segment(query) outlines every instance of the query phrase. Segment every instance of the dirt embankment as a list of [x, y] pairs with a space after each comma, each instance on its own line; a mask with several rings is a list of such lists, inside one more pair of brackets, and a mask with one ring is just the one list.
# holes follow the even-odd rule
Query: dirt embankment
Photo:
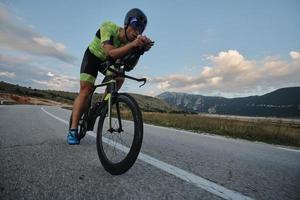
[[37, 98], [33, 97], [23, 96], [12, 94], [4, 93], [0, 93], [0, 104], [21, 104], [40, 105], [58, 106], [65, 107], [71, 107], [72, 105], [62, 103], [54, 101], [47, 99]]

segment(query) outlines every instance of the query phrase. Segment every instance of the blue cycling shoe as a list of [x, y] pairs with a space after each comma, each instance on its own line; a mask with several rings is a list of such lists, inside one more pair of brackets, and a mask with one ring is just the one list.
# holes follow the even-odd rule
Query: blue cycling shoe
[[75, 145], [80, 144], [80, 140], [78, 138], [78, 129], [72, 129], [70, 130], [69, 131], [69, 132], [67, 136], [67, 141], [69, 145]]

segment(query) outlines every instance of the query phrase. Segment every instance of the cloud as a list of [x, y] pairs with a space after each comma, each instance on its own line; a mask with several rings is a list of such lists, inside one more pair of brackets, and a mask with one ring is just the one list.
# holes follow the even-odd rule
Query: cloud
[[168, 81], [164, 81], [159, 83], [157, 87], [160, 89], [164, 90], [165, 89], [169, 88], [170, 86], [170, 80]]
[[35, 37], [31, 39], [38, 44], [38, 45], [54, 49], [58, 51], [59, 52], [64, 53], [65, 49], [65, 46], [61, 43], [56, 43], [49, 39], [50, 38], [42, 37]]
[[64, 62], [74, 64], [76, 60], [76, 58], [70, 54], [66, 52], [66, 48], [64, 44], [54, 41], [34, 31], [31, 26], [24, 25], [20, 19], [17, 19], [20, 17], [15, 16], [11, 13], [8, 10], [3, 4], [0, 4], [0, 40], [1, 46], [13, 50], [25, 52], [34, 55], [45, 56], [57, 59]]
[[47, 75], [51, 78], [48, 80], [38, 80], [32, 79], [32, 81], [38, 84], [43, 85], [48, 89], [56, 90], [67, 91], [74, 90], [74, 88], [78, 88], [78, 84], [79, 82], [78, 78], [73, 77], [59, 74], [55, 74], [50, 72], [49, 71]]
[[223, 51], [215, 55], [206, 56], [206, 59], [212, 63], [208, 66], [205, 66], [192, 76], [181, 74], [175, 74], [164, 77], [160, 77], [151, 79], [151, 82], [155, 84], [160, 91], [168, 91], [194, 93], [206, 94], [207, 95], [221, 94], [225, 96], [238, 96], [248, 94], [255, 94], [263, 88], [264, 92], [267, 92], [276, 88], [291, 86], [300, 86], [300, 53], [296, 51], [291, 51], [290, 55], [293, 60], [289, 61], [283, 60], [277, 57], [268, 57], [260, 61], [249, 60], [236, 50], [229, 50], [227, 51]]
[[55, 75], [53, 73], [49, 72], [46, 74], [50, 77], [53, 77]]
[[16, 77], [15, 73], [6, 71], [0, 71], [0, 78], [1, 76], [5, 77], [12, 78]]
[[291, 58], [296, 59], [300, 59], [300, 52], [295, 51], [291, 51], [290, 54]]
[[31, 63], [32, 59], [30, 57], [26, 56], [17, 56], [19, 57], [14, 56], [2, 55], [0, 53], [0, 65], [4, 65], [13, 66], [18, 65], [27, 64]]
[[46, 89], [62, 90], [67, 91], [78, 91], [79, 85], [79, 80], [78, 78], [66, 75], [61, 72], [57, 72], [52, 68], [46, 68], [40, 67], [32, 63], [31, 59], [27, 57], [23, 57], [9, 56], [0, 55], [0, 79], [6, 81], [16, 83], [22, 85], [29, 86], [37, 88]]

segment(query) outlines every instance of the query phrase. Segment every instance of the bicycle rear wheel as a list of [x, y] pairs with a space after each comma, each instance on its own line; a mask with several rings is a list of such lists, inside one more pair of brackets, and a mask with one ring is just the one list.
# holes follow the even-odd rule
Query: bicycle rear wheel
[[108, 108], [108, 103], [102, 109], [100, 117], [98, 124], [97, 133], [97, 137], [96, 141], [98, 154], [100, 160], [105, 170], [114, 175], [119, 175], [124, 173], [132, 167], [137, 158], [141, 148], [143, 136], [143, 124], [142, 115], [138, 105], [136, 101], [132, 97], [127, 94], [120, 94], [112, 101], [111, 112], [111, 129], [109, 129]]

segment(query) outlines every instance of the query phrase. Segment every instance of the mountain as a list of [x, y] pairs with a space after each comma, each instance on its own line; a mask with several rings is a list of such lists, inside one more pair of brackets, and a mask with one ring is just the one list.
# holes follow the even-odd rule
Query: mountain
[[251, 116], [280, 117], [300, 117], [300, 87], [291, 87], [287, 88], [282, 88], [266, 94], [261, 96], [254, 96], [235, 98], [213, 97], [198, 95], [189, 94], [183, 93], [165, 92], [157, 96], [159, 98], [165, 101], [170, 104], [178, 107], [189, 112], [206, 113], [218, 114], [233, 115]]
[[[0, 81], [0, 100], [1, 98], [1, 94], [6, 97], [8, 96], [3, 94], [14, 94], [27, 97], [32, 97], [51, 100], [62, 103], [72, 105], [74, 100], [79, 93], [61, 91], [49, 90], [32, 89], [31, 87], [25, 87], [9, 83], [3, 82], [5, 81]], [[138, 103], [142, 111], [155, 112], [169, 112], [174, 113], [183, 112], [183, 111], [157, 98], [152, 97], [143, 95], [135, 94], [131, 94], [135, 99]], [[102, 94], [98, 94], [94, 95], [94, 99], [99, 99]]]

